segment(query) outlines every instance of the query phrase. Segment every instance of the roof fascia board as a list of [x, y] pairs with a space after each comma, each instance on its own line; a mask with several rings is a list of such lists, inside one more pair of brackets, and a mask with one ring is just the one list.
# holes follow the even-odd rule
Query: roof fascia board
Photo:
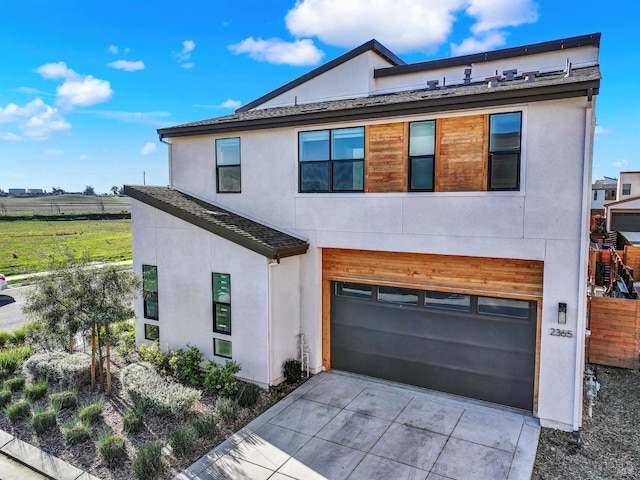
[[510, 48], [449, 58], [383, 68], [374, 70], [374, 78], [378, 78], [419, 72], [459, 66], [467, 66], [471, 64], [537, 54], [587, 46], [595, 46], [599, 48], [601, 33], [595, 33], [586, 35]]
[[373, 51], [386, 60], [395, 66], [406, 65], [406, 63], [392, 52], [377, 41], [373, 39], [303, 75], [255, 100], [237, 109], [236, 113], [248, 111], [300, 85], [368, 51]]
[[594, 96], [599, 93], [599, 79], [585, 82], [536, 88], [531, 94], [522, 95], [522, 90], [508, 90], [479, 94], [397, 103], [361, 107], [353, 109], [305, 113], [280, 117], [275, 117], [216, 124], [162, 129], [158, 130], [160, 137], [164, 138], [213, 134], [319, 124], [333, 122], [393, 117], [424, 113], [433, 113], [438, 111], [468, 109], [503, 105], [588, 96], [591, 89]]

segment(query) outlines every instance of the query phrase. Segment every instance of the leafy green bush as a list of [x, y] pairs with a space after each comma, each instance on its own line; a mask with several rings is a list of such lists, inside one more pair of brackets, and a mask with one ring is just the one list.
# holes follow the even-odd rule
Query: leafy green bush
[[89, 426], [79, 421], [73, 421], [64, 425], [63, 432], [66, 440], [69, 445], [77, 445], [86, 441], [90, 439]]
[[208, 361], [204, 369], [206, 369], [204, 385], [208, 388], [217, 390], [220, 395], [227, 396], [233, 396], [238, 390], [238, 382], [235, 376], [241, 369], [241, 367], [237, 362], [227, 360], [224, 366], [213, 361]]
[[48, 410], [44, 411], [38, 408], [34, 408], [34, 413], [29, 423], [35, 432], [36, 434], [40, 435], [53, 428], [56, 424], [56, 412], [53, 410]]
[[171, 353], [170, 351], [166, 353], [161, 350], [158, 340], [150, 344], [141, 344], [138, 349], [138, 355], [141, 361], [150, 363], [152, 365], [160, 369], [165, 369], [168, 367], [168, 363]]
[[173, 431], [169, 436], [169, 443], [175, 456], [178, 457], [183, 457], [194, 454], [197, 450], [198, 438], [197, 432], [193, 425], [184, 425]]
[[77, 406], [77, 397], [75, 393], [71, 391], [61, 391], [63, 392], [54, 393], [49, 396], [49, 401], [51, 406], [55, 411], [59, 411], [63, 409], [69, 408], [73, 408]]
[[284, 362], [283, 368], [285, 379], [287, 383], [296, 383], [301, 379], [302, 375], [301, 362], [295, 359], [289, 359]]
[[0, 348], [3, 348], [9, 344], [11, 340], [12, 336], [11, 337], [11, 332], [3, 330], [1, 331], [0, 332]]
[[[123, 330], [116, 332], [117, 338], [116, 352], [123, 360], [128, 361], [131, 359], [136, 350], [136, 338], [135, 331], [133, 328], [130, 330]], [[126, 325], [132, 325], [132, 323], [126, 323]]]
[[133, 461], [132, 468], [134, 476], [137, 480], [149, 480], [155, 478], [159, 475], [164, 472], [165, 468], [162, 457], [162, 444], [159, 442], [150, 442], [142, 446], [138, 451], [136, 456]]
[[172, 352], [169, 359], [169, 363], [173, 376], [180, 381], [194, 386], [200, 384], [202, 376], [201, 364], [204, 358], [204, 354], [196, 347], [187, 345], [187, 350], [180, 349]]
[[4, 388], [9, 390], [12, 392], [17, 392], [23, 389], [25, 382], [25, 377], [14, 377], [4, 381], [3, 384]]
[[260, 395], [261, 389], [257, 385], [249, 383], [243, 383], [239, 388], [237, 396], [237, 401], [240, 407], [249, 407], [254, 405], [258, 400]]
[[216, 412], [220, 419], [227, 423], [234, 421], [237, 417], [238, 409], [238, 403], [230, 398], [219, 398], [216, 402]]
[[0, 350], [0, 372], [2, 372], [1, 376], [5, 378], [16, 373], [26, 359], [32, 355], [32, 348], [29, 346], [21, 346], [19, 347], [11, 347]]
[[118, 435], [114, 435], [107, 430], [101, 433], [98, 442], [98, 449], [106, 463], [110, 465], [116, 464], [127, 458], [126, 441], [124, 438]]
[[42, 398], [46, 395], [47, 389], [47, 382], [44, 380], [42, 380], [30, 386], [25, 386], [23, 389], [24, 398], [30, 401], [34, 401], [38, 400]]
[[122, 418], [123, 426], [123, 434], [133, 434], [137, 433], [142, 430], [144, 424], [143, 419], [141, 413], [135, 410], [128, 408]]
[[98, 402], [91, 404], [82, 407], [79, 413], [79, 417], [82, 422], [86, 424], [91, 425], [95, 423], [100, 420], [102, 413], [104, 404], [104, 400], [101, 398]]
[[12, 397], [12, 393], [11, 391], [7, 389], [2, 389], [4, 390], [0, 390], [0, 408], [5, 408], [11, 401]]
[[25, 370], [38, 379], [45, 379], [53, 383], [58, 383], [76, 388], [79, 388], [90, 383], [91, 377], [91, 360], [90, 355], [83, 353], [79, 353], [69, 354], [65, 352], [50, 352], [41, 354], [35, 355], [27, 360], [24, 364]]
[[159, 414], [170, 414], [177, 417], [181, 417], [191, 410], [195, 404], [201, 397], [200, 391], [175, 383], [167, 381], [159, 375], [151, 364], [141, 362], [128, 365], [121, 371], [121, 382], [124, 390], [134, 405], [141, 411], [148, 411]]
[[191, 423], [195, 429], [199, 437], [209, 439], [211, 439], [217, 435], [218, 431], [218, 419], [216, 415], [209, 413], [204, 413], [206, 414], [201, 414], [195, 419]]
[[21, 419], [25, 419], [30, 417], [31, 413], [31, 407], [30, 403], [25, 400], [22, 400], [10, 405], [5, 408], [5, 413], [11, 422], [15, 422]]

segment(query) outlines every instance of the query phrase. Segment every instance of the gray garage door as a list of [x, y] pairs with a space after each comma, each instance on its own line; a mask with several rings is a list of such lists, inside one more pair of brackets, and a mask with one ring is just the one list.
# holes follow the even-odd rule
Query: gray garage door
[[531, 411], [533, 406], [536, 330], [536, 302], [495, 298], [340, 282], [333, 282], [331, 306], [331, 367], [519, 408]]
[[611, 222], [611, 231], [625, 231], [636, 232], [640, 231], [640, 213], [612, 213]]

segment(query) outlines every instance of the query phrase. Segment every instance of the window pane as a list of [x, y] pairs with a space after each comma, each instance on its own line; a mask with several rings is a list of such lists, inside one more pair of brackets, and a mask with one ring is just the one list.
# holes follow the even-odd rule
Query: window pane
[[299, 162], [329, 160], [329, 130], [323, 130], [324, 131], [301, 132], [299, 138]]
[[228, 166], [226, 167], [218, 167], [218, 192], [241, 192], [240, 172], [240, 166]]
[[372, 297], [372, 285], [361, 284], [346, 282], [340, 282], [336, 284], [336, 291], [337, 295], [355, 298], [358, 298], [370, 300]]
[[345, 162], [333, 162], [333, 190], [338, 191], [363, 191], [363, 161]]
[[631, 185], [630, 183], [627, 183], [623, 184], [622, 194], [625, 195], [630, 195], [631, 193]]
[[378, 301], [385, 302], [402, 304], [413, 305], [418, 305], [418, 298], [419, 292], [416, 290], [394, 287], [379, 286], [378, 289]]
[[471, 300], [471, 296], [451, 293], [427, 291], [425, 294], [425, 307], [444, 309], [468, 312], [470, 311]]
[[353, 159], [364, 159], [364, 127], [356, 127], [354, 128], [338, 129], [332, 131], [332, 160]]
[[433, 166], [434, 162], [433, 157], [425, 157], [421, 158], [411, 158], [411, 169], [410, 190], [433, 190], [434, 188], [433, 182], [434, 176]]
[[225, 303], [230, 304], [230, 274], [213, 273], [213, 302]]
[[156, 325], [149, 324], [145, 324], [144, 328], [145, 334], [145, 339], [150, 340], [159, 340], [159, 327]]
[[409, 156], [419, 156], [434, 155], [435, 151], [435, 121], [428, 121], [424, 122], [415, 122], [410, 124]]
[[214, 355], [220, 356], [228, 358], [232, 358], [232, 344], [230, 341], [219, 339], [214, 339]]
[[144, 292], [144, 317], [149, 319], [153, 319], [157, 320], [159, 318], [158, 305], [158, 294], [154, 292]]
[[489, 187], [492, 189], [517, 189], [519, 184], [519, 174], [518, 170], [519, 160], [519, 154], [491, 154], [490, 181]]
[[216, 139], [216, 161], [218, 166], [229, 165], [240, 165], [240, 138], [229, 138], [227, 139]]
[[300, 173], [301, 177], [300, 182], [300, 187], [302, 192], [324, 192], [329, 191], [329, 162], [315, 162], [313, 163], [304, 163], [300, 164]]
[[520, 135], [521, 115], [520, 111], [515, 113], [511, 113], [495, 115], [491, 115], [490, 120], [490, 143], [489, 147], [491, 152], [499, 151], [520, 150]]
[[157, 283], [157, 267], [149, 265], [142, 265], [143, 279], [143, 290], [147, 292], [158, 292]]
[[231, 310], [229, 304], [219, 304], [214, 304], [215, 308], [215, 321], [214, 330], [222, 333], [231, 334]]
[[505, 299], [485, 297], [478, 297], [478, 313], [494, 315], [506, 316], [525, 319], [529, 319], [529, 302], [521, 300]]

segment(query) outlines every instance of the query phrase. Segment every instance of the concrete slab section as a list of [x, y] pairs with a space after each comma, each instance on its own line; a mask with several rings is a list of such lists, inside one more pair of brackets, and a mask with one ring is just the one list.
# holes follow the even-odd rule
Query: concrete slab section
[[346, 378], [337, 376], [327, 378], [303, 395], [303, 398], [310, 400], [337, 407], [343, 408], [357, 397], [363, 391], [364, 387]]
[[391, 424], [391, 422], [382, 419], [345, 410], [343, 410], [334, 417], [316, 436], [319, 438], [363, 451], [367, 451], [376, 443]]
[[429, 473], [408, 465], [374, 455], [368, 454], [365, 457], [347, 480], [424, 480]]
[[229, 455], [225, 455], [208, 468], [199, 474], [197, 478], [204, 480], [266, 480], [273, 475], [273, 471], [243, 460], [234, 458]]
[[292, 404], [270, 420], [270, 423], [301, 433], [314, 436], [340, 412], [340, 408], [335, 407], [300, 398]]
[[351, 402], [346, 407], [346, 409], [360, 413], [373, 416], [387, 420], [395, 420], [398, 416], [411, 400], [411, 396], [398, 393], [377, 388], [366, 388]]
[[447, 405], [435, 399], [413, 398], [397, 418], [396, 422], [406, 425], [415, 427], [446, 435], [450, 435], [457, 424], [464, 411], [463, 408]]
[[507, 480], [508, 474], [513, 456], [507, 452], [462, 440], [450, 438], [432, 469], [432, 472], [457, 480]]
[[514, 453], [524, 424], [523, 420], [516, 419], [503, 416], [470, 410], [466, 410], [463, 414], [451, 435], [453, 437]]

